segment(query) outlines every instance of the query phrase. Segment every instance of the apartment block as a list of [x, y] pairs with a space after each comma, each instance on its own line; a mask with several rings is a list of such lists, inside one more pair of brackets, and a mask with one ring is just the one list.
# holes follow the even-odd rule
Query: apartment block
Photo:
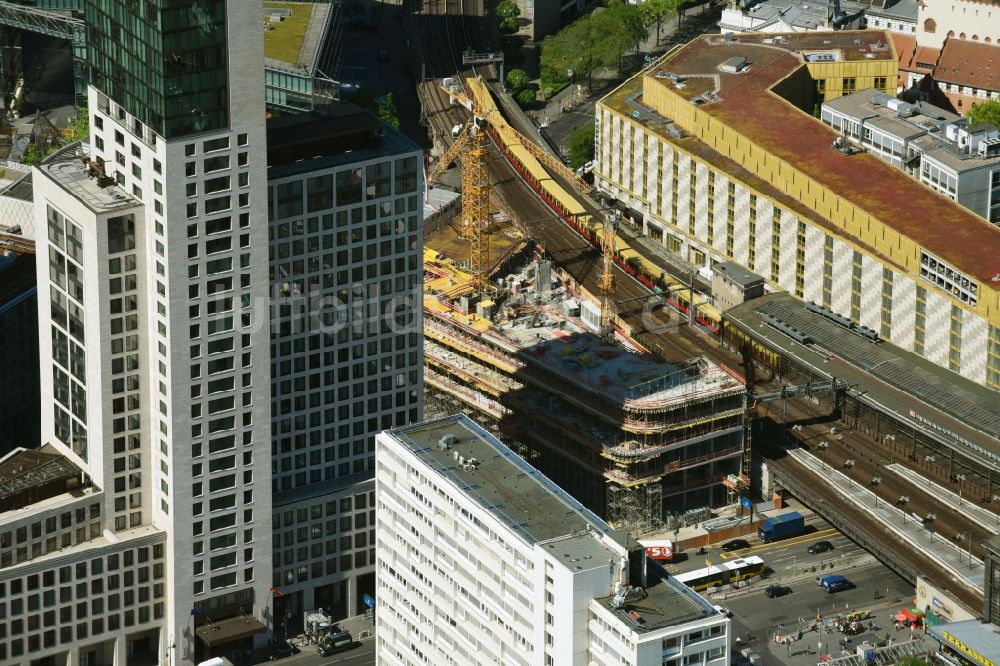
[[695, 592], [671, 578], [645, 555], [645, 549], [621, 531], [614, 530], [466, 416], [456, 415], [379, 434], [376, 453], [377, 581], [376, 651], [380, 662], [399, 664], [517, 664], [521, 665], [622, 664], [636, 665], [727, 664], [729, 657], [729, 620]]
[[597, 110], [595, 183], [599, 189], [631, 208], [649, 236], [708, 271], [715, 262], [732, 261], [766, 278], [769, 290], [785, 290], [804, 300], [818, 302], [900, 346], [990, 388], [1000, 387], [1000, 229], [867, 152], [855, 150], [837, 132], [810, 117], [820, 104], [868, 87], [883, 91], [897, 76], [897, 57], [886, 33], [869, 31], [699, 37], [604, 97]]

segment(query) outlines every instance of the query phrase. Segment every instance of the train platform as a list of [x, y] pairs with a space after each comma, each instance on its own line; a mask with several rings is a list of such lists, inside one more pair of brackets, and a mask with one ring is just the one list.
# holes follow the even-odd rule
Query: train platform
[[886, 465], [888, 470], [899, 476], [942, 502], [950, 504], [957, 508], [968, 518], [988, 530], [996, 532], [1000, 531], [1000, 514], [986, 509], [933, 481], [911, 469], [897, 463]]
[[[871, 490], [849, 478], [844, 474], [803, 449], [789, 449], [789, 456], [824, 480], [837, 491], [839, 495], [866, 513], [877, 523], [901, 540], [930, 557], [953, 578], [982, 595], [985, 569], [982, 560], [972, 557], [963, 540], [957, 545], [952, 539], [955, 535], [941, 535], [933, 530], [933, 519], [925, 525], [926, 516], [919, 516], [879, 499]], [[971, 549], [971, 537], [968, 545]]]

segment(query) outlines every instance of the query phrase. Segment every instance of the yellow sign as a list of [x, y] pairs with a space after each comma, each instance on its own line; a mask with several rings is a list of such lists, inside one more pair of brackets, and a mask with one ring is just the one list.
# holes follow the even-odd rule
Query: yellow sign
[[965, 644], [947, 631], [942, 631], [943, 638], [949, 643], [971, 659], [984, 666], [998, 666], [994, 662], [965, 645]]

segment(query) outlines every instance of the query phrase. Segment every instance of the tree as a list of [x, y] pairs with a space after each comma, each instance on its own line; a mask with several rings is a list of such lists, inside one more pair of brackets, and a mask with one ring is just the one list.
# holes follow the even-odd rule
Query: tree
[[518, 102], [522, 106], [527, 106], [536, 101], [536, 93], [534, 89], [530, 88], [524, 88], [516, 92], [515, 96]]
[[73, 140], [79, 140], [89, 135], [89, 112], [87, 107], [78, 107], [76, 111], [76, 116], [73, 125]]
[[27, 146], [20, 162], [26, 165], [34, 165], [40, 162], [45, 156], [45, 155], [34, 142]]
[[570, 161], [570, 166], [575, 169], [582, 166], [594, 158], [594, 149], [595, 125], [592, 120], [573, 129], [568, 138], [568, 149]]
[[523, 69], [512, 69], [507, 72], [506, 78], [508, 83], [515, 91], [525, 87], [531, 81], [529, 76]]
[[991, 124], [1000, 130], [1000, 101], [987, 100], [973, 105], [969, 111], [967, 116], [970, 126], [985, 122]]
[[392, 93], [390, 92], [375, 98], [375, 111], [377, 116], [392, 127], [398, 129], [400, 125], [397, 108], [393, 100]]
[[904, 657], [896, 661], [894, 666], [930, 666], [928, 661], [920, 657], [908, 656], [909, 657]]
[[495, 11], [497, 17], [503, 20], [512, 20], [517, 18], [522, 14], [517, 4], [512, 0], [502, 0], [498, 4]]
[[662, 24], [678, 14], [678, 10], [681, 0], [646, 0], [639, 6], [647, 25], [656, 25], [656, 44], [659, 45], [661, 29]]

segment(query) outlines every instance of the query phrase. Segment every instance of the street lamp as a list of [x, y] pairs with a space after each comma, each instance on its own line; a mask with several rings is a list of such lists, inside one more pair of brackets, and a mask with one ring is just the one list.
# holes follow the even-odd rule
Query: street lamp
[[963, 484], [966, 480], [966, 475], [961, 474], [955, 476], [956, 481], [959, 486], [958, 492], [959, 500], [959, 505], [962, 506], [962, 498]]

